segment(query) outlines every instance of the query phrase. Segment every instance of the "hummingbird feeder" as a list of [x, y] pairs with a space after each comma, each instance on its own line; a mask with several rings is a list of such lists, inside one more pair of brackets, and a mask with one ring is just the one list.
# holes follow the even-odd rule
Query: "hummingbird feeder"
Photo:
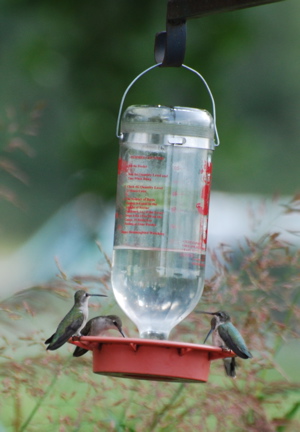
[[[212, 161], [212, 154], [219, 141], [216, 123], [216, 111], [213, 96], [204, 78], [196, 71], [183, 64], [186, 35], [186, 18], [207, 13], [201, 10], [204, 2], [189, 0], [182, 2], [169, 0], [168, 5], [167, 31], [156, 35], [155, 48], [156, 64], [138, 75], [127, 88], [121, 101], [117, 124], [117, 134], [120, 143], [112, 273], [112, 286], [116, 300], [123, 311], [138, 327], [140, 339], [83, 336], [71, 343], [93, 351], [93, 372], [100, 374], [119, 377], [179, 382], [207, 382], [211, 360], [234, 356], [233, 352], [223, 351], [221, 348], [167, 340], [171, 330], [193, 310], [201, 298], [204, 282]], [[143, 105], [131, 105], [122, 114], [124, 101], [132, 85], [146, 73], [157, 67], [182, 67], [198, 76], [208, 91], [212, 104], [212, 115], [206, 110], [181, 106]], [[232, 1], [230, 10], [250, 6], [249, 1]], [[184, 10], [192, 13], [179, 17], [174, 16], [185, 2], [188, 6]], [[262, 4], [273, 0], [253, 0], [253, 5]], [[217, 7], [223, 12], [224, 6], [219, 2]]]
[[[194, 382], [207, 382], [211, 360], [232, 356], [218, 347], [168, 341], [170, 331], [192, 311], [200, 300], [203, 291], [212, 164], [212, 154], [219, 141], [216, 125], [216, 113], [214, 99], [206, 81], [198, 72], [185, 65], [180, 66], [197, 75], [203, 82], [210, 95], [213, 115], [203, 109], [175, 106], [163, 106], [135, 105], [128, 107], [122, 115], [124, 101], [132, 85], [142, 76], [156, 67], [165, 65], [166, 60], [162, 60], [139, 75], [127, 88], [121, 101], [117, 124], [117, 133], [120, 143], [114, 245], [112, 265], [112, 288], [118, 304], [139, 329], [140, 339], [84, 336], [72, 343], [93, 351], [93, 372], [106, 375], [151, 380]], [[158, 36], [159, 52], [156, 57], [160, 58], [161, 40]]]

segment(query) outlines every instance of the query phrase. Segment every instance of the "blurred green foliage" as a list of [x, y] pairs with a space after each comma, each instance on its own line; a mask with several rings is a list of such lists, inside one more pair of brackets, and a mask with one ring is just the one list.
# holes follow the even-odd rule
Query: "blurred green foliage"
[[[20, 184], [0, 171], [0, 185], [9, 187], [21, 196], [27, 207], [26, 212], [20, 212], [5, 201], [0, 201], [0, 232], [3, 243], [26, 238], [64, 203], [82, 192], [93, 191], [108, 199], [114, 198], [116, 190], [118, 144], [115, 135], [116, 120], [120, 101], [126, 87], [138, 73], [154, 63], [153, 50], [155, 32], [165, 30], [166, 1], [154, 0], [147, 2], [132, 0], [113, 2], [91, 0], [87, 2], [37, 0], [2, 0], [0, 23], [0, 57], [1, 69], [0, 92], [0, 115], [9, 108], [21, 112], [24, 106], [29, 110], [39, 102], [45, 105], [37, 136], [32, 136], [29, 143], [35, 150], [35, 157], [25, 158], [21, 151], [13, 154], [14, 162], [28, 177], [29, 185]], [[230, 192], [294, 193], [298, 183], [299, 127], [298, 116], [300, 96], [298, 43], [300, 34], [298, 22], [300, 7], [299, 0], [285, 2], [188, 21], [187, 51], [185, 63], [201, 72], [210, 85], [216, 100], [218, 124], [221, 143], [214, 156], [213, 189]], [[156, 69], [139, 81], [129, 94], [125, 106], [135, 103], [150, 104], [183, 105], [210, 109], [210, 102], [203, 85], [195, 76], [182, 69]]]

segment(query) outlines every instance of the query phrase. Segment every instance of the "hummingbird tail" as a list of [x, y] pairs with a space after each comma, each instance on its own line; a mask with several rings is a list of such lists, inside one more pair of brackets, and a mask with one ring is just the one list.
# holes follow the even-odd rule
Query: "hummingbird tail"
[[77, 346], [74, 351], [73, 354], [74, 357], [79, 357], [87, 353], [89, 351], [85, 349], [78, 346]]
[[52, 336], [47, 339], [44, 343], [45, 344], [50, 344], [51, 343], [53, 339], [55, 334], [52, 335]]
[[230, 357], [223, 359], [224, 366], [227, 377], [228, 376], [232, 378], [236, 378], [236, 362], [235, 357], [230, 358]]
[[45, 349], [48, 350], [52, 351], [56, 350], [62, 346], [66, 341], [63, 342], [59, 343], [56, 343], [58, 342], [48, 345], [49, 346]]

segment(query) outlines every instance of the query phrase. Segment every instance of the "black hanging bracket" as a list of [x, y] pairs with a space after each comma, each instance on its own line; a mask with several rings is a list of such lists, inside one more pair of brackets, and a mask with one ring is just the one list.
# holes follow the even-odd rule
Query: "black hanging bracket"
[[165, 67], [180, 67], [183, 63], [185, 54], [186, 42], [186, 20], [190, 18], [196, 18], [216, 13], [225, 12], [282, 1], [283, 0], [194, 0], [168, 0], [167, 9], [167, 14], [166, 31], [157, 33], [155, 39], [155, 62]]
[[161, 63], [162, 66], [171, 67], [180, 67], [184, 60], [186, 45], [186, 20], [167, 20], [166, 31], [162, 32], [156, 34], [155, 41], [155, 59], [156, 63]]

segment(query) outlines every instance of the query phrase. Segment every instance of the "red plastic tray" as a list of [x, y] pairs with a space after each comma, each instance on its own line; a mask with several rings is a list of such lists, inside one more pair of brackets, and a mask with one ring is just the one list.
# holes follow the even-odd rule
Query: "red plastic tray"
[[84, 336], [80, 338], [69, 339], [71, 343], [89, 350], [93, 351], [93, 372], [99, 374], [116, 377], [159, 381], [180, 382], [206, 382], [208, 379], [211, 361], [228, 357], [233, 357], [235, 354], [231, 351], [225, 351], [218, 347], [171, 341], [130, 338], [120, 338]]

